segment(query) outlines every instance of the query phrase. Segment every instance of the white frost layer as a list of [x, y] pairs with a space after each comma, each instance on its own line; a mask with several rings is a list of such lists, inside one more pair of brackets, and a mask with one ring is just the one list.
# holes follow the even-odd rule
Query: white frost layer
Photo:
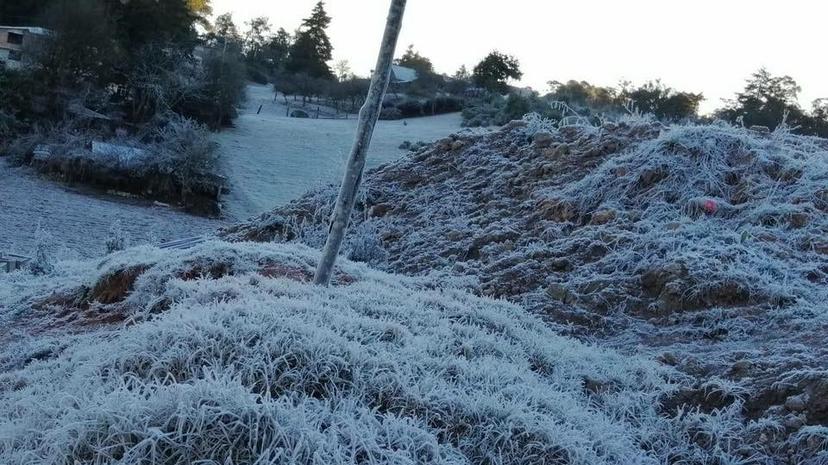
[[[137, 281], [130, 301], [166, 297], [174, 301], [167, 311], [121, 328], [103, 329], [83, 334], [45, 333], [7, 347], [0, 356], [0, 462], [7, 464], [38, 463], [208, 463], [212, 464], [273, 463], [545, 463], [612, 464], [661, 463], [668, 458], [702, 459], [681, 423], [657, 415], [657, 399], [673, 390], [672, 373], [648, 361], [598, 349], [558, 335], [517, 306], [448, 289], [435, 290], [417, 280], [387, 274], [345, 261], [341, 269], [356, 282], [327, 289], [288, 279], [271, 279], [254, 272], [263, 259], [299, 269], [315, 261], [316, 251], [296, 245], [227, 244], [214, 241], [192, 251], [164, 252], [148, 248], [134, 249], [109, 257], [105, 263], [62, 263], [49, 278], [29, 278], [19, 273], [0, 278], [0, 300], [17, 303], [0, 308], [4, 320], [25, 317], [25, 303], [51, 292], [92, 285], [101, 277], [124, 266], [152, 265]], [[209, 262], [229, 263], [234, 273], [217, 279], [184, 280], [174, 277], [178, 271]]]

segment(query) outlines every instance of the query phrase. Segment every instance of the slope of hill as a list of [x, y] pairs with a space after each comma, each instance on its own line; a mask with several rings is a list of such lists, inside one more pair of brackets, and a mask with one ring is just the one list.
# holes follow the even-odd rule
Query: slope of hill
[[[696, 379], [695, 383], [664, 405], [668, 410], [687, 405], [709, 412], [731, 409], [740, 413], [745, 428], [739, 441], [756, 444], [762, 455], [793, 464], [804, 458], [828, 460], [828, 351], [823, 344], [828, 326], [828, 141], [796, 136], [782, 130], [767, 134], [722, 125], [669, 127], [641, 120], [590, 126], [557, 127], [531, 116], [488, 136], [458, 135], [366, 174], [364, 197], [354, 215], [346, 253], [382, 268], [413, 275], [435, 274], [465, 279], [475, 293], [514, 300], [567, 333], [631, 353], [646, 352]], [[224, 236], [234, 240], [301, 241], [317, 247], [322, 242], [335, 192], [333, 187], [312, 192], [247, 224], [225, 230]]]
[[[274, 101], [272, 87], [252, 85], [247, 88], [248, 101], [232, 128], [217, 134], [215, 140], [219, 143], [220, 161], [231, 185], [229, 194], [224, 197], [225, 214], [239, 222], [266, 211], [274, 205], [288, 202], [314, 187], [337, 181], [341, 178], [342, 168], [351, 148], [357, 121], [353, 114], [349, 120], [303, 119], [286, 117], [286, 108], [280, 99]], [[374, 166], [394, 160], [404, 153], [398, 148], [403, 141], [433, 141], [461, 128], [459, 113], [404, 121], [379, 121], [371, 145], [369, 165]]]
[[78, 256], [86, 258], [97, 256], [105, 251], [105, 244], [115, 223], [120, 223], [124, 233], [133, 244], [150, 242], [155, 243], [212, 233], [217, 228], [229, 224], [225, 221], [193, 216], [174, 208], [154, 205], [150, 202], [80, 190], [55, 183], [42, 177], [30, 169], [10, 167], [5, 160], [0, 159], [0, 252], [32, 254], [36, 242], [35, 238], [38, 225], [53, 237], [54, 250], [49, 252], [61, 256]]
[[60, 263], [53, 274], [44, 278], [17, 272], [0, 278], [0, 321], [7, 330], [0, 339], [0, 462], [7, 464], [159, 464], [178, 463], [245, 464], [288, 463], [360, 464], [383, 463], [601, 464], [718, 463], [739, 456], [729, 449], [734, 422], [730, 413], [688, 412], [675, 416], [658, 411], [659, 400], [674, 395], [685, 379], [671, 368], [564, 338], [517, 306], [434, 285], [430, 280], [385, 274], [356, 263], [342, 262], [332, 289], [306, 283], [319, 254], [302, 246], [211, 242], [189, 251], [164, 251], [147, 247], [132, 249], [96, 261]]

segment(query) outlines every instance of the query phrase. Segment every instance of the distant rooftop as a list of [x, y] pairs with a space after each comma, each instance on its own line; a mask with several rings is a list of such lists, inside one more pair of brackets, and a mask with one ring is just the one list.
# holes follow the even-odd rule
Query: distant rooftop
[[27, 26], [10, 26], [0, 25], [0, 30], [9, 30], [24, 31], [28, 32], [32, 34], [42, 35], [46, 35], [50, 33], [49, 30], [41, 27]]
[[396, 65], [392, 65], [392, 81], [398, 83], [407, 83], [416, 81], [418, 77], [417, 71], [411, 68]]

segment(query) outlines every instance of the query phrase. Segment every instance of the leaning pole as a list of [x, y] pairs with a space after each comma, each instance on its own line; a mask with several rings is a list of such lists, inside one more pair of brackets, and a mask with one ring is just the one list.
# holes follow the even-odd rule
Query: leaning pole
[[407, 0], [392, 0], [376, 67], [373, 74], [367, 98], [359, 113], [359, 122], [353, 146], [346, 167], [345, 173], [332, 215], [328, 237], [314, 278], [315, 284], [327, 286], [330, 282], [336, 260], [345, 236], [360, 184], [368, 150], [376, 123], [382, 107], [382, 102], [390, 80], [391, 67], [401, 27]]

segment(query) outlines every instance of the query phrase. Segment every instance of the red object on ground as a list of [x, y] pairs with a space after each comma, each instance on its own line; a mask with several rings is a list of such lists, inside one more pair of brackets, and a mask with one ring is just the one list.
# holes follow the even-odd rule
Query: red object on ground
[[716, 201], [711, 199], [708, 199], [704, 201], [703, 207], [706, 213], [711, 215], [716, 213], [718, 209], [718, 205]]

